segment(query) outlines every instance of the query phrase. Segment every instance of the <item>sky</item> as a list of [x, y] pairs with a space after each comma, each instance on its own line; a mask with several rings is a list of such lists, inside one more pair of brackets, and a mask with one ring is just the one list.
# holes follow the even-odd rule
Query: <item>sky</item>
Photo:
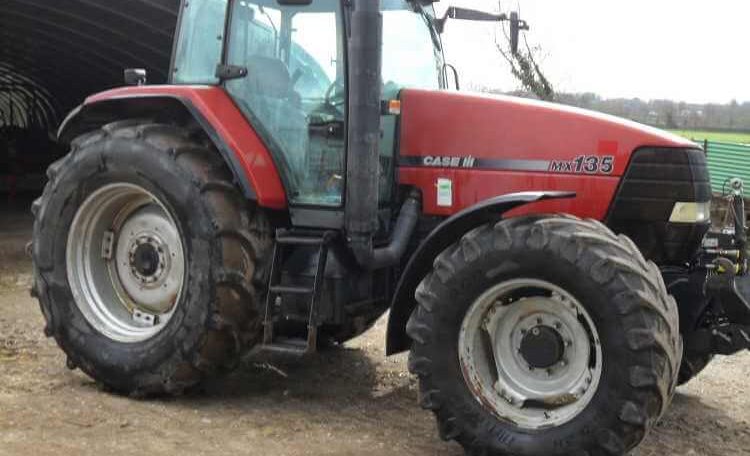
[[[522, 18], [530, 22], [531, 30], [526, 34], [529, 44], [542, 46], [540, 60], [545, 71], [559, 92], [595, 92], [607, 98], [667, 99], [699, 103], [727, 103], [734, 99], [740, 102], [750, 101], [750, 53], [747, 48], [750, 43], [750, 2], [743, 0], [566, 0], [501, 0], [503, 11], [520, 10]], [[489, 23], [457, 21], [448, 22], [443, 38], [447, 60], [459, 69], [462, 85], [491, 87], [507, 91], [519, 88], [510, 73], [507, 65], [494, 47], [494, 27]], [[435, 5], [439, 16], [447, 6], [461, 6], [488, 11], [498, 11], [498, 0], [443, 0]]]

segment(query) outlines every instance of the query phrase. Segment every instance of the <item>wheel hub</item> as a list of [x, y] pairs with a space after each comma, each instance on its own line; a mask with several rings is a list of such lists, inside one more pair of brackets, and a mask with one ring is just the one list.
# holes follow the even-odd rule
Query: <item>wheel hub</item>
[[[155, 238], [147, 237], [139, 238], [133, 246], [129, 259], [132, 273], [140, 280], [145, 283], [156, 281], [163, 270], [165, 265], [165, 260], [162, 249], [157, 242]], [[159, 250], [162, 250], [161, 255]]]
[[602, 371], [601, 347], [596, 329], [584, 306], [564, 290], [548, 282], [534, 279], [514, 279], [497, 285], [481, 295], [469, 309], [464, 319], [459, 336], [459, 359], [467, 386], [477, 399], [501, 419], [510, 421], [523, 428], [534, 430], [563, 424], [571, 420], [587, 406], [597, 389]]
[[111, 339], [128, 343], [145, 341], [162, 330], [175, 312], [182, 290], [185, 277], [185, 258], [181, 235], [169, 211], [152, 193], [136, 185], [124, 183], [116, 183], [105, 186], [90, 195], [78, 210], [69, 233], [67, 251], [67, 270], [76, 304], [92, 326]]
[[169, 312], [173, 307], [180, 289], [184, 268], [183, 256], [179, 233], [176, 228], [161, 209], [149, 204], [132, 213], [125, 221], [116, 236], [117, 240], [115, 259], [118, 282], [131, 302], [132, 310], [144, 312], [158, 316]]
[[549, 368], [559, 363], [563, 358], [565, 350], [564, 342], [560, 334], [554, 329], [547, 326], [540, 325], [535, 327], [524, 336], [521, 342], [520, 354], [531, 368], [540, 369], [544, 369]]

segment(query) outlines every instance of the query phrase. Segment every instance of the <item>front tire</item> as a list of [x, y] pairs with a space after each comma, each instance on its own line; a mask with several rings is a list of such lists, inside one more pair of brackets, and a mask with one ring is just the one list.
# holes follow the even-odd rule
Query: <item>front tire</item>
[[[674, 391], [682, 351], [676, 303], [667, 293], [657, 267], [644, 259], [630, 240], [616, 236], [601, 223], [565, 217], [531, 217], [506, 220], [471, 231], [436, 259], [433, 270], [415, 292], [419, 304], [406, 327], [413, 343], [409, 361], [410, 370], [419, 377], [421, 407], [434, 411], [442, 438], [459, 442], [470, 455], [621, 455], [638, 445], [666, 410]], [[475, 338], [466, 342], [468, 328], [473, 325], [490, 329], [475, 328]], [[484, 359], [485, 365], [468, 363], [466, 359]], [[567, 318], [571, 308], [579, 318]], [[531, 317], [531, 330], [523, 326]]]
[[262, 264], [271, 241], [265, 216], [246, 201], [232, 183], [232, 175], [208, 143], [192, 136], [186, 129], [124, 120], [74, 140], [71, 153], [48, 169], [49, 182], [42, 197], [34, 203], [34, 293], [38, 296], [47, 324], [45, 331], [67, 354], [69, 367], [78, 367], [105, 386], [120, 393], [138, 395], [181, 392], [215, 372], [236, 366], [241, 355], [259, 340], [261, 321], [258, 289], [263, 275]]

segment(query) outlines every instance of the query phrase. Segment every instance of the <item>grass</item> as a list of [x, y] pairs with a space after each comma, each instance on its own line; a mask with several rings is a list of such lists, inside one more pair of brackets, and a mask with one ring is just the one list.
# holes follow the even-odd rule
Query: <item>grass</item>
[[672, 130], [672, 132], [679, 135], [692, 140], [706, 140], [720, 142], [731, 143], [750, 144], [750, 133], [724, 132], [690, 130], [689, 130]]

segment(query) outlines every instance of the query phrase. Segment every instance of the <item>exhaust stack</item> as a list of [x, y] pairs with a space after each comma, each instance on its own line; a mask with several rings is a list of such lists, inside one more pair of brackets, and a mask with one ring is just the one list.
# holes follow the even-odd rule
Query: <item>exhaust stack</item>
[[379, 188], [379, 156], [381, 127], [382, 45], [383, 23], [379, 0], [354, 0], [351, 21], [351, 35], [349, 39], [349, 104], [345, 224], [349, 245], [360, 266], [370, 271], [394, 265], [401, 259], [416, 225], [421, 206], [418, 194], [410, 194], [402, 208], [389, 245], [377, 249], [373, 249], [373, 236], [378, 228]]

